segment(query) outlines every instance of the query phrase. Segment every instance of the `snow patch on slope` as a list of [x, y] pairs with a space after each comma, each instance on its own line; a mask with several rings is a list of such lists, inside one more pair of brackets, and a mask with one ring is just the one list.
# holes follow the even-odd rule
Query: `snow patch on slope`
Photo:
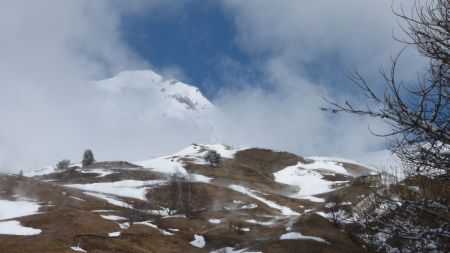
[[312, 240], [320, 242], [329, 244], [330, 243], [322, 238], [313, 236], [306, 236], [298, 232], [290, 232], [280, 236], [280, 240]]
[[306, 164], [300, 163], [298, 164], [303, 168], [309, 170], [325, 170], [330, 172], [335, 173], [346, 175], [350, 175], [349, 174], [345, 168], [343, 167], [341, 163], [334, 161], [327, 160], [323, 159], [317, 159], [319, 160], [315, 160], [311, 163]]
[[342, 163], [348, 163], [357, 165], [371, 169], [378, 172], [385, 171], [390, 172], [388, 171], [394, 168], [401, 168], [402, 164], [397, 156], [387, 149], [380, 150], [371, 152], [357, 156], [356, 160], [337, 157], [323, 157], [319, 156], [307, 157], [307, 159], [318, 161], [328, 161]]
[[125, 202], [118, 200], [114, 197], [109, 196], [105, 194], [100, 193], [88, 192], [82, 192], [87, 195], [88, 195], [104, 200], [110, 204], [121, 207], [130, 208], [131, 208], [131, 206]]
[[19, 221], [13, 220], [9, 221], [0, 221], [0, 234], [17, 235], [27, 236], [40, 234], [42, 232], [40, 229], [36, 229], [22, 226]]
[[[213, 145], [203, 144], [193, 144], [182, 150], [172, 155], [160, 157], [138, 162], [135, 162], [135, 164], [143, 167], [151, 169], [156, 172], [159, 172], [167, 174], [171, 174], [177, 172], [177, 171], [183, 174], [187, 174], [185, 169], [181, 160], [182, 158], [187, 159], [192, 163], [201, 164], [207, 164], [203, 158], [206, 153], [210, 150], [214, 150], [220, 154], [224, 158], [233, 158], [236, 152], [246, 149], [244, 148], [233, 148], [223, 145], [217, 144]], [[199, 178], [199, 182], [200, 181], [205, 178]]]
[[203, 248], [206, 244], [203, 236], [195, 234], [194, 236], [194, 240], [190, 242], [190, 244], [198, 248]]
[[299, 214], [288, 207], [279, 205], [274, 202], [270, 200], [268, 200], [259, 196], [255, 193], [257, 191], [254, 191], [245, 187], [238, 185], [229, 185], [228, 187], [233, 190], [240, 192], [248, 196], [256, 199], [264, 203], [270, 207], [276, 209], [280, 210], [283, 215], [299, 215]]
[[208, 222], [214, 224], [219, 224], [223, 221], [220, 219], [209, 219]]
[[[20, 217], [36, 214], [41, 206], [34, 202], [22, 200], [15, 201], [5, 200], [0, 200], [0, 220], [5, 220]], [[41, 233], [42, 231], [38, 229], [27, 227], [22, 226], [19, 221], [15, 220], [11, 220], [7, 221], [0, 221], [0, 234], [19, 235], [36, 235]]]
[[79, 246], [72, 246], [74, 247], [70, 247], [73, 251], [82, 252], [88, 252], [84, 250]]
[[110, 169], [92, 168], [88, 168], [90, 169], [81, 169], [80, 172], [84, 174], [89, 174], [91, 173], [98, 174], [97, 178], [98, 177], [105, 177], [105, 176], [118, 173], [119, 172], [113, 171]]
[[164, 184], [166, 181], [158, 180], [139, 181], [135, 180], [121, 180], [123, 181], [110, 182], [106, 182], [86, 184], [72, 184], [64, 185], [67, 187], [79, 189], [92, 192], [103, 193], [110, 194], [123, 197], [128, 197], [142, 200], [146, 200], [145, 193], [146, 195], [147, 188], [157, 185]]
[[54, 166], [47, 166], [47, 167], [33, 171], [28, 172], [24, 173], [25, 176], [30, 177], [46, 175], [52, 174], [56, 172], [56, 170]]
[[308, 164], [304, 164], [300, 162], [297, 165], [289, 166], [277, 172], [273, 173], [276, 182], [296, 186], [300, 189], [298, 192], [290, 196], [294, 198], [307, 199], [317, 202], [321, 202], [323, 201], [312, 196], [315, 195], [333, 191], [333, 185], [346, 182], [344, 181], [329, 181], [324, 179], [322, 174], [324, 170], [335, 173], [347, 175], [347, 171], [336, 163], [335, 162], [315, 161], [314, 163]]
[[99, 215], [104, 219], [116, 221], [119, 220], [127, 220], [127, 218], [119, 216], [113, 215]]
[[0, 220], [4, 220], [19, 217], [31, 215], [37, 213], [40, 207], [39, 203], [29, 201], [21, 200], [14, 201], [6, 200], [0, 200]]
[[152, 221], [143, 221], [141, 222], [134, 222], [133, 225], [145, 225], [153, 228], [158, 230], [161, 234], [165, 235], [169, 235], [170, 236], [175, 234], [170, 232], [169, 232], [166, 230], [160, 228], [156, 225], [152, 223], [150, 222]]
[[121, 232], [119, 231], [115, 232], [108, 233], [109, 238], [110, 237], [117, 237], [121, 235]]

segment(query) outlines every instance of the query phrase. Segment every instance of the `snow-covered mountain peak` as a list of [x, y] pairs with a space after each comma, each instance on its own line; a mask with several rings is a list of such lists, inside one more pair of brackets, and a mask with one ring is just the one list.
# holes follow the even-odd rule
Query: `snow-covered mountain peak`
[[137, 94], [146, 95], [149, 100], [152, 99], [152, 106], [156, 103], [162, 103], [165, 109], [164, 111], [165, 115], [180, 118], [185, 113], [203, 113], [207, 111], [215, 110], [214, 106], [208, 99], [204, 97], [200, 90], [196, 86], [189, 85], [173, 79], [165, 79], [158, 74], [150, 70], [139, 70], [135, 71], [125, 71], [120, 73], [113, 77], [103, 80], [95, 82], [96, 86], [101, 90], [105, 91], [111, 95], [123, 97], [131, 96], [135, 97]]
[[152, 127], [159, 126], [171, 134], [175, 132], [183, 132], [187, 134], [187, 128], [192, 133], [199, 135], [200, 137], [199, 141], [216, 142], [221, 141], [222, 132], [221, 128], [222, 122], [224, 117], [220, 110], [213, 105], [202, 93], [197, 87], [172, 79], [165, 79], [160, 75], [150, 70], [137, 70], [133, 71], [124, 71], [108, 79], [92, 82], [96, 92], [99, 105], [104, 111], [103, 115], [113, 115], [114, 119], [131, 122], [138, 122], [139, 127]]

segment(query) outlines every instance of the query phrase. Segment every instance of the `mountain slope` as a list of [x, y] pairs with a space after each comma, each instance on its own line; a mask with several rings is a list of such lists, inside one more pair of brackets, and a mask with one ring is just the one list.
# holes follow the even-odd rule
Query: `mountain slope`
[[[174, 154], [134, 163], [122, 162], [98, 162], [82, 169], [76, 163], [68, 170], [58, 171], [51, 167], [27, 175], [33, 178], [6, 175], [1, 177], [0, 199], [12, 205], [26, 201], [39, 205], [38, 212], [34, 209], [20, 217], [6, 217], [18, 222], [17, 226], [33, 229], [34, 234], [20, 236], [3, 233], [0, 237], [0, 251], [17, 252], [72, 252], [83, 250], [89, 252], [256, 252], [346, 252], [366, 252], [360, 247], [365, 243], [355, 241], [329, 221], [328, 198], [330, 194], [342, 195], [341, 206], [345, 217], [350, 220], [352, 207], [362, 200], [367, 192], [365, 188], [350, 183], [356, 175], [374, 173], [369, 169], [358, 165], [321, 159], [304, 158], [290, 153], [254, 148], [233, 148], [221, 145], [200, 145], [194, 144]], [[171, 174], [175, 172], [192, 175], [187, 180], [174, 185], [183, 189], [180, 196], [190, 196], [189, 214], [183, 205], [170, 206], [173, 187]], [[203, 159], [203, 155], [212, 150], [221, 154], [222, 158], [219, 167], [210, 167]], [[10, 220], [0, 220], [0, 234], [2, 222]]]

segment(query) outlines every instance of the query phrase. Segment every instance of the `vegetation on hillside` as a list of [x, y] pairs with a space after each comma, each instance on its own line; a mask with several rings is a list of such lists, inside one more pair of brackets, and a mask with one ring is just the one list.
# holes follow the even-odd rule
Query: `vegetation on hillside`
[[82, 166], [85, 167], [90, 165], [95, 162], [94, 156], [92, 150], [88, 149], [87, 148], [84, 152], [82, 160]]

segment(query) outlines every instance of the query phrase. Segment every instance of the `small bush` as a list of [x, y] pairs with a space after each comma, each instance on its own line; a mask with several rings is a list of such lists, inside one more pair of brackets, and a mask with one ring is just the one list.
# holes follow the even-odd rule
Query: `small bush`
[[214, 150], [210, 150], [205, 154], [204, 159], [210, 166], [211, 167], [217, 167], [220, 163], [221, 158], [220, 154], [216, 151]]
[[94, 161], [95, 162], [94, 156], [92, 151], [90, 149], [86, 149], [83, 155], [82, 164], [83, 168], [84, 167], [91, 165]]
[[65, 171], [69, 170], [70, 162], [70, 160], [66, 159], [62, 159], [64, 160], [59, 161], [56, 166], [56, 169], [59, 171]]

